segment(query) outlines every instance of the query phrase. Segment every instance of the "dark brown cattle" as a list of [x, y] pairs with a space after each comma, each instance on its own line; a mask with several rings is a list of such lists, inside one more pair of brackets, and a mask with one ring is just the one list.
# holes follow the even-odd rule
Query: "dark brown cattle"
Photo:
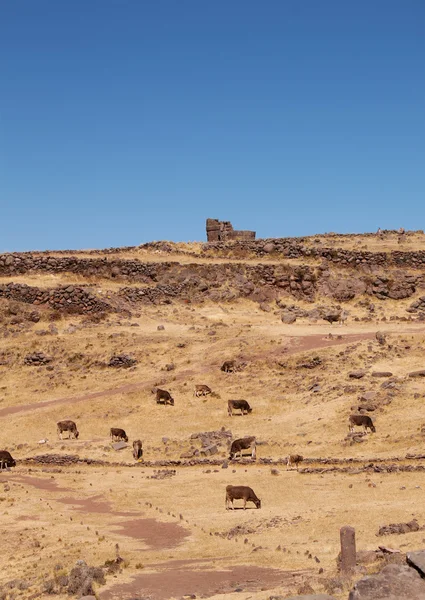
[[221, 367], [221, 370], [227, 373], [233, 372], [237, 370], [236, 362], [233, 360], [229, 360], [231, 361], [225, 361]]
[[156, 391], [156, 402], [159, 403], [174, 405], [174, 400], [171, 396], [169, 392], [165, 390], [162, 390], [158, 388]]
[[0, 451], [0, 470], [2, 470], [5, 468], [15, 467], [16, 466], [16, 462], [8, 451], [2, 450], [4, 451]]
[[135, 460], [139, 460], [141, 459], [143, 455], [142, 442], [141, 440], [137, 440], [133, 442], [133, 456]]
[[289, 455], [287, 459], [287, 469], [294, 465], [296, 466], [297, 470], [300, 463], [304, 460], [303, 457], [303, 456], [296, 454], [294, 455]]
[[261, 501], [250, 487], [246, 486], [236, 486], [228, 485], [226, 488], [226, 495], [225, 504], [226, 510], [230, 508], [234, 510], [233, 501], [236, 499], [243, 499], [243, 507], [245, 511], [246, 505], [247, 501], [252, 501], [256, 506], [257, 509], [261, 508]]
[[348, 426], [350, 431], [353, 432], [354, 430], [354, 426], [363, 426], [366, 433], [369, 428], [374, 434], [376, 430], [370, 417], [366, 415], [350, 415], [349, 420], [349, 424]]
[[235, 440], [232, 443], [230, 451], [230, 459], [236, 458], [236, 454], [240, 453], [239, 454], [240, 458], [242, 458], [242, 451], [250, 449], [251, 451], [251, 458], [255, 460], [256, 458], [256, 439], [253, 435], [249, 437], [247, 437]]
[[123, 429], [117, 428], [111, 428], [110, 430], [110, 434], [112, 441], [123, 441], [128, 442], [128, 437], [126, 433]]
[[247, 414], [253, 411], [249, 404], [246, 400], [229, 400], [228, 403], [228, 415], [231, 416], [233, 415], [233, 410], [241, 410], [241, 414], [244, 415], [246, 411]]
[[57, 429], [60, 439], [63, 439], [61, 434], [65, 431], [68, 431], [68, 439], [71, 438], [71, 433], [76, 440], [79, 436], [79, 433], [76, 426], [75, 422], [74, 422], [70, 420], [65, 420], [57, 423]]
[[197, 384], [199, 385], [195, 385], [194, 394], [194, 396], [198, 397], [199, 396], [205, 396], [212, 393], [212, 391], [210, 387], [206, 385], [202, 384]]

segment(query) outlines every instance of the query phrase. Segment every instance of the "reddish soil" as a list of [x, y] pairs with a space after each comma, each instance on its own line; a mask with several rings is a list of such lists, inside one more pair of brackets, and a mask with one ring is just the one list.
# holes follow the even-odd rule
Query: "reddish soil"
[[[120, 528], [119, 535], [143, 540], [149, 548], [157, 550], [173, 548], [179, 545], [184, 539], [190, 535], [189, 531], [177, 524], [161, 522], [151, 518], [134, 518], [128, 521], [111, 523]], [[72, 505], [73, 509], [86, 513], [106, 514], [111, 517], [139, 517], [141, 513], [113, 511], [108, 501], [103, 500], [101, 494], [90, 498], [78, 499], [70, 497], [56, 498], [57, 502]], [[53, 492], [71, 491], [67, 488], [61, 488], [54, 480], [21, 475], [12, 477], [14, 481], [33, 486], [38, 489]]]
[[[140, 383], [128, 384], [114, 388], [74, 397], [65, 397], [36, 403], [7, 407], [0, 410], [0, 417], [8, 416], [13, 414], [31, 411], [49, 407], [71, 403], [74, 404], [78, 402], [130, 392], [150, 388], [154, 385], [155, 381], [147, 382], [145, 381]], [[325, 337], [321, 334], [289, 338], [290, 346], [286, 349], [285, 356], [315, 349], [360, 341], [374, 338], [375, 333], [371, 332], [370, 333], [341, 335], [339, 339], [336, 334], [331, 338]], [[184, 380], [195, 373], [191, 370], [181, 371], [175, 380]], [[282, 353], [282, 349], [277, 349], [275, 352], [267, 354], [269, 356]], [[258, 358], [264, 358], [266, 355], [262, 354]]]
[[274, 569], [250, 566], [237, 566], [231, 567], [227, 570], [194, 570], [181, 564], [181, 568], [170, 567], [164, 562], [162, 572], [137, 575], [131, 583], [116, 585], [109, 589], [99, 593], [100, 600], [129, 600], [139, 596], [148, 597], [152, 600], [167, 600], [171, 597], [180, 597], [186, 595], [194, 594], [205, 598], [217, 594], [226, 594], [239, 589], [245, 592], [252, 592], [259, 589], [266, 590], [274, 587], [287, 585], [289, 593], [300, 584], [308, 572], [286, 572]]
[[121, 529], [118, 534], [142, 540], [152, 549], [158, 550], [165, 549], [174, 548], [184, 541], [184, 539], [190, 535], [190, 532], [184, 529], [178, 524], [172, 523], [159, 522], [154, 519], [136, 519], [128, 521], [114, 524]]
[[22, 475], [15, 475], [11, 477], [10, 476], [9, 480], [28, 485], [31, 485], [36, 488], [42, 490], [56, 492], [71, 491], [67, 488], [59, 487], [57, 483], [53, 480]]

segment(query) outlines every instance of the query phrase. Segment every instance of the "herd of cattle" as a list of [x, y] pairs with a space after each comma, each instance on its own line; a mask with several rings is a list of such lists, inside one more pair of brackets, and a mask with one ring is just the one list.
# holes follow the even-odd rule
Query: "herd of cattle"
[[[243, 500], [243, 509], [248, 501], [253, 502], [257, 508], [261, 508], [261, 501], [250, 487], [227, 485], [226, 490], [226, 496], [225, 505], [226, 509], [233, 508], [233, 501], [237, 499]], [[242, 458], [244, 449], [250, 451], [252, 460], [256, 460], [256, 440], [255, 435], [234, 440], [231, 445], [229, 459]], [[350, 415], [348, 427], [352, 433], [356, 425], [364, 428], [365, 433], [369, 430], [374, 433], [376, 429], [370, 417], [366, 415]], [[57, 430], [60, 440], [64, 432], [68, 432], [68, 438], [78, 439], [79, 433], [76, 423], [70, 419], [57, 422]], [[252, 409], [246, 400], [229, 400], [227, 404], [229, 418], [233, 416], [234, 411], [239, 410], [242, 416], [251, 413]], [[174, 399], [168, 391], [157, 388], [152, 391], [156, 394], [156, 403], [174, 406]], [[0, 470], [16, 466], [16, 462], [9, 452], [0, 450]], [[110, 429], [111, 442], [128, 442], [128, 437], [124, 429], [114, 427]], [[197, 384], [194, 389], [194, 397], [206, 396], [212, 393], [211, 387], [203, 384]], [[287, 456], [287, 470], [294, 466], [298, 469], [299, 465], [303, 460], [303, 456], [296, 454]], [[142, 440], [134, 440], [133, 445], [133, 456], [135, 460], [141, 460], [143, 456]], [[233, 361], [226, 361], [221, 369], [226, 372], [230, 372], [236, 369]]]

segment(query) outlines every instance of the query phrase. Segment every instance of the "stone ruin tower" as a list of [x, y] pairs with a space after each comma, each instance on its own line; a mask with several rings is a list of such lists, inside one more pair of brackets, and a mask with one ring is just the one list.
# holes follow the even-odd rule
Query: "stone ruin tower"
[[256, 231], [240, 230], [234, 230], [230, 221], [220, 221], [216, 219], [207, 218], [206, 223], [207, 241], [209, 242], [235, 240], [254, 240], [256, 235]]

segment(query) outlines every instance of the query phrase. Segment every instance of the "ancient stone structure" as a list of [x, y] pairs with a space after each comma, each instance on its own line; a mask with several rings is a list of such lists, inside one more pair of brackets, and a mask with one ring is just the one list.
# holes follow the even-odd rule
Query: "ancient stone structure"
[[341, 572], [345, 574], [352, 572], [356, 566], [356, 554], [355, 531], [354, 527], [345, 526], [340, 529], [341, 557]]
[[206, 220], [207, 242], [235, 240], [254, 240], [256, 235], [255, 231], [241, 230], [234, 230], [230, 221], [220, 221], [216, 219], [209, 219]]

